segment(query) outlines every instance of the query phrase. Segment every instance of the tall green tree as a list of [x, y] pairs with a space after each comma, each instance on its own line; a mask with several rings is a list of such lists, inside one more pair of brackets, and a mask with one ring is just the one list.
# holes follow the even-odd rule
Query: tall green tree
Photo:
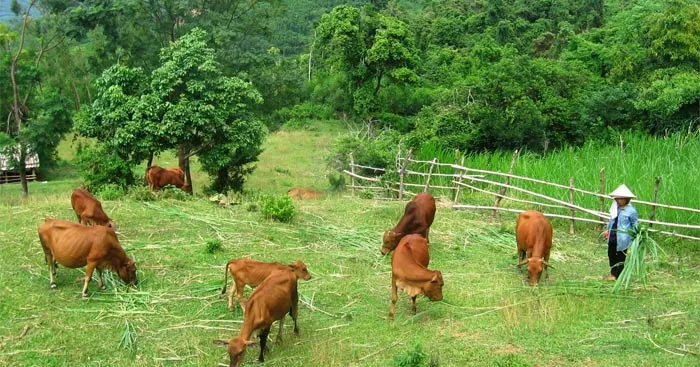
[[140, 70], [117, 65], [107, 70], [97, 85], [99, 92], [94, 102], [81, 113], [76, 125], [79, 132], [83, 135], [96, 138], [121, 153], [122, 159], [135, 164], [145, 159], [149, 152], [177, 149], [187, 182], [192, 186], [189, 159], [197, 154], [203, 165], [203, 169], [213, 177], [213, 188], [222, 191], [242, 189], [244, 178], [252, 169], [251, 164], [257, 160], [266, 131], [264, 125], [252, 115], [251, 110], [254, 105], [263, 102], [260, 94], [251, 84], [236, 77], [229, 77], [222, 74], [220, 65], [215, 59], [215, 50], [207, 45], [207, 32], [196, 28], [162, 50], [160, 66], [151, 73], [150, 78], [145, 78]]
[[328, 68], [338, 68], [348, 77], [349, 89], [353, 97], [353, 106], [356, 113], [368, 123], [370, 135], [374, 135], [374, 126], [376, 115], [382, 108], [380, 90], [385, 83], [410, 83], [418, 80], [414, 69], [418, 62], [417, 51], [413, 34], [405, 23], [394, 17], [375, 12], [369, 7], [358, 8], [349, 6], [338, 6], [332, 10], [330, 14], [324, 15], [317, 29], [319, 42], [329, 64]]

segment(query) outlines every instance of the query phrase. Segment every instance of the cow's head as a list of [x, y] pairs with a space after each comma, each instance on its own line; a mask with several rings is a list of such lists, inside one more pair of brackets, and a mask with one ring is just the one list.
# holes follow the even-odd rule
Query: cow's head
[[185, 182], [181, 188], [184, 191], [189, 193], [190, 191], [190, 184], [187, 182]]
[[301, 278], [305, 280], [307, 280], [311, 279], [311, 276], [306, 265], [303, 261], [299, 260], [297, 260], [290, 264], [291, 269], [293, 270], [297, 277], [297, 278]]
[[238, 337], [228, 340], [215, 340], [213, 343], [227, 346], [227, 351], [230, 357], [230, 367], [237, 367], [242, 364], [247, 346], [254, 343], [254, 342], [246, 340], [240, 336], [236, 336]]
[[537, 285], [540, 279], [543, 269], [549, 266], [548, 262], [542, 258], [536, 257], [532, 257], [527, 260], [528, 268], [528, 280], [530, 285], [533, 286]]
[[392, 230], [388, 230], [384, 232], [383, 240], [383, 244], [381, 250], [382, 255], [385, 255], [396, 248], [403, 234], [396, 232]]
[[121, 265], [118, 269], [118, 273], [121, 279], [127, 284], [131, 285], [135, 285], [138, 283], [136, 269], [134, 261], [130, 258], [127, 257], [125, 261]]
[[442, 290], [444, 283], [442, 275], [440, 271], [435, 271], [434, 275], [427, 284], [424, 289], [424, 294], [432, 301], [441, 301], [443, 298], [443, 294]]

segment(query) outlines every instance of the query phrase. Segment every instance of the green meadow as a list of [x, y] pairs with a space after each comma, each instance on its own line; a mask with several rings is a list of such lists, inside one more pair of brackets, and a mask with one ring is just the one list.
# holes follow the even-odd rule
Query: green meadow
[[[380, 254], [382, 233], [396, 224], [404, 209], [405, 202], [359, 198], [348, 191], [334, 192], [329, 189], [325, 156], [334, 138], [344, 131], [340, 126], [317, 124], [306, 130], [282, 130], [268, 137], [258, 168], [246, 184], [248, 195], [231, 195], [231, 205], [221, 207], [199, 193], [208, 178], [194, 166], [195, 197], [184, 201], [160, 197], [153, 201], [140, 201], [129, 195], [116, 200], [102, 200], [105, 211], [119, 223], [118, 237], [129, 255], [136, 259], [140, 284], [135, 288], [123, 286], [116, 276], [107, 276], [107, 289], [102, 291], [92, 281], [88, 300], [80, 297], [84, 269], [57, 268], [57, 290], [49, 289], [48, 274], [36, 229], [44, 217], [75, 219], [70, 203], [70, 191], [82, 182], [66, 163], [45, 182], [31, 182], [29, 199], [21, 201], [19, 185], [0, 185], [0, 283], [3, 292], [0, 307], [0, 366], [206, 366], [229, 365], [226, 350], [212, 341], [236, 336], [243, 320], [240, 308], [228, 312], [226, 295], [221, 295], [226, 261], [235, 258], [288, 262], [301, 258], [308, 266], [313, 279], [300, 282], [299, 338], [293, 335], [291, 321], [285, 324], [283, 343], [271, 344], [265, 364], [257, 363], [258, 345], [248, 348], [245, 366], [695, 366], [700, 363], [700, 255], [697, 242], [657, 237], [665, 252], [652, 267], [648, 286], [637, 284], [625, 291], [612, 292], [613, 283], [602, 280], [609, 273], [605, 246], [597, 227], [581, 225], [575, 235], [568, 235], [568, 221], [556, 221], [549, 279], [534, 288], [525, 285], [525, 274], [517, 271], [514, 233], [515, 215], [451, 210], [451, 196], [440, 198], [431, 234], [431, 268], [443, 271], [445, 300], [436, 303], [419, 296], [416, 315], [412, 315], [407, 295], [400, 293], [395, 320], [389, 320], [391, 261]], [[691, 200], [698, 200], [697, 138], [684, 146], [697, 158], [691, 159], [666, 139], [667, 149], [657, 151], [668, 164], [640, 167], [628, 156], [634, 147], [642, 156], [653, 142], [632, 142], [624, 153], [592, 147], [551, 154], [544, 161], [551, 165], [539, 168], [536, 157], [525, 157], [515, 173], [549, 178], [560, 183], [583, 171], [595, 188], [601, 164], [608, 170], [608, 182], [625, 182], [646, 197], [653, 176], [664, 174], [662, 202], [692, 206]], [[264, 219], [255, 202], [259, 193], [283, 194], [295, 186], [325, 191], [323, 199], [296, 202], [296, 216], [290, 224]], [[487, 199], [465, 189], [462, 202], [479, 202]], [[166, 153], [154, 161], [167, 167], [177, 161]], [[219, 240], [223, 249], [209, 253], [207, 244]], [[503, 153], [501, 167], [488, 167], [506, 170], [511, 154]], [[59, 155], [69, 158], [71, 146], [65, 142]]]

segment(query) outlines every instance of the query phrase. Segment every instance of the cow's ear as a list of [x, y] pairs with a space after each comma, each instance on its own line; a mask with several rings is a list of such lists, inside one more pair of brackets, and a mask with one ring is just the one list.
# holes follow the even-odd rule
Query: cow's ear
[[245, 343], [248, 346], [255, 344], [256, 344], [256, 342], [248, 340], [246, 340]]
[[438, 281], [438, 275], [437, 273], [432, 277], [431, 282], [432, 283], [437, 283]]
[[219, 339], [212, 341], [217, 345], [224, 345], [228, 346], [229, 342], [228, 340]]

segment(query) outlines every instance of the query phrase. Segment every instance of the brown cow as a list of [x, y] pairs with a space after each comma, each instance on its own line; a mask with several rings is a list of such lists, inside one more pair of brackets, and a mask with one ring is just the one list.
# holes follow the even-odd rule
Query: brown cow
[[116, 272], [123, 281], [128, 284], [137, 284], [136, 268], [132, 259], [127, 257], [117, 238], [115, 232], [107, 227], [99, 226], [89, 227], [72, 222], [58, 219], [46, 219], [38, 228], [39, 237], [44, 252], [50, 275], [50, 287], [55, 289], [56, 266], [55, 261], [68, 268], [77, 268], [87, 266], [82, 296], [87, 298], [87, 291], [89, 282], [95, 269], [98, 271], [98, 286], [103, 289], [102, 271], [106, 269]]
[[164, 168], [157, 166], [151, 166], [146, 171], [146, 179], [149, 186], [154, 191], [155, 191], [167, 185], [173, 185], [185, 191], [189, 191], [189, 185], [185, 180], [184, 172], [178, 167]]
[[516, 235], [518, 258], [518, 267], [528, 263], [528, 278], [530, 286], [535, 286], [539, 282], [544, 265], [545, 273], [547, 270], [552, 242], [552, 235], [553, 231], [551, 223], [542, 213], [533, 210], [529, 210], [520, 214], [517, 219], [516, 226]]
[[429, 231], [430, 227], [433, 222], [436, 210], [435, 200], [430, 193], [424, 192], [418, 195], [406, 205], [405, 211], [402, 217], [398, 223], [393, 229], [385, 231], [383, 238], [383, 244], [381, 252], [384, 255], [395, 249], [399, 242], [405, 235], [412, 234], [420, 234], [429, 242]]
[[260, 284], [273, 272], [279, 270], [290, 270], [294, 271], [297, 277], [306, 280], [311, 279], [311, 275], [303, 261], [297, 260], [288, 265], [276, 262], [274, 263], [268, 263], [247, 259], [235, 259], [229, 261], [226, 266], [225, 273], [225, 281], [221, 293], [223, 295], [226, 291], [228, 274], [230, 273], [233, 279], [233, 283], [229, 291], [228, 304], [228, 309], [232, 312], [234, 308], [233, 301], [233, 297], [237, 294], [242, 311], [245, 312], [245, 303], [243, 299], [243, 292], [245, 285], [249, 285], [251, 288], [255, 288]]
[[115, 230], [117, 229], [117, 225], [107, 216], [102, 207], [100, 201], [95, 198], [89, 193], [81, 188], [76, 188], [71, 195], [71, 203], [80, 223], [87, 225], [95, 224], [96, 225], [106, 226]]
[[418, 234], [411, 234], [403, 237], [396, 248], [392, 256], [392, 302], [390, 308], [389, 317], [393, 319], [395, 310], [395, 305], [398, 299], [397, 288], [402, 289], [411, 298], [413, 314], [416, 314], [416, 298], [419, 294], [423, 294], [428, 297], [431, 301], [440, 301], [443, 297], [442, 290], [444, 283], [442, 275], [440, 271], [427, 269], [429, 262], [429, 250], [427, 242], [425, 238]]
[[279, 331], [277, 337], [277, 342], [281, 342], [284, 318], [288, 312], [294, 321], [294, 332], [298, 337], [299, 331], [297, 320], [298, 305], [297, 278], [295, 272], [288, 269], [276, 271], [269, 275], [251, 295], [246, 306], [244, 322], [238, 336], [229, 340], [218, 340], [214, 343], [227, 345], [230, 358], [230, 367], [240, 366], [244, 358], [246, 347], [253, 342], [249, 340], [254, 331], [259, 330], [260, 346], [259, 362], [264, 362], [264, 353], [266, 349], [267, 338], [272, 324], [279, 319]]
[[302, 200], [317, 199], [323, 196], [323, 192], [308, 189], [300, 188], [291, 188], [287, 193], [290, 197]]

